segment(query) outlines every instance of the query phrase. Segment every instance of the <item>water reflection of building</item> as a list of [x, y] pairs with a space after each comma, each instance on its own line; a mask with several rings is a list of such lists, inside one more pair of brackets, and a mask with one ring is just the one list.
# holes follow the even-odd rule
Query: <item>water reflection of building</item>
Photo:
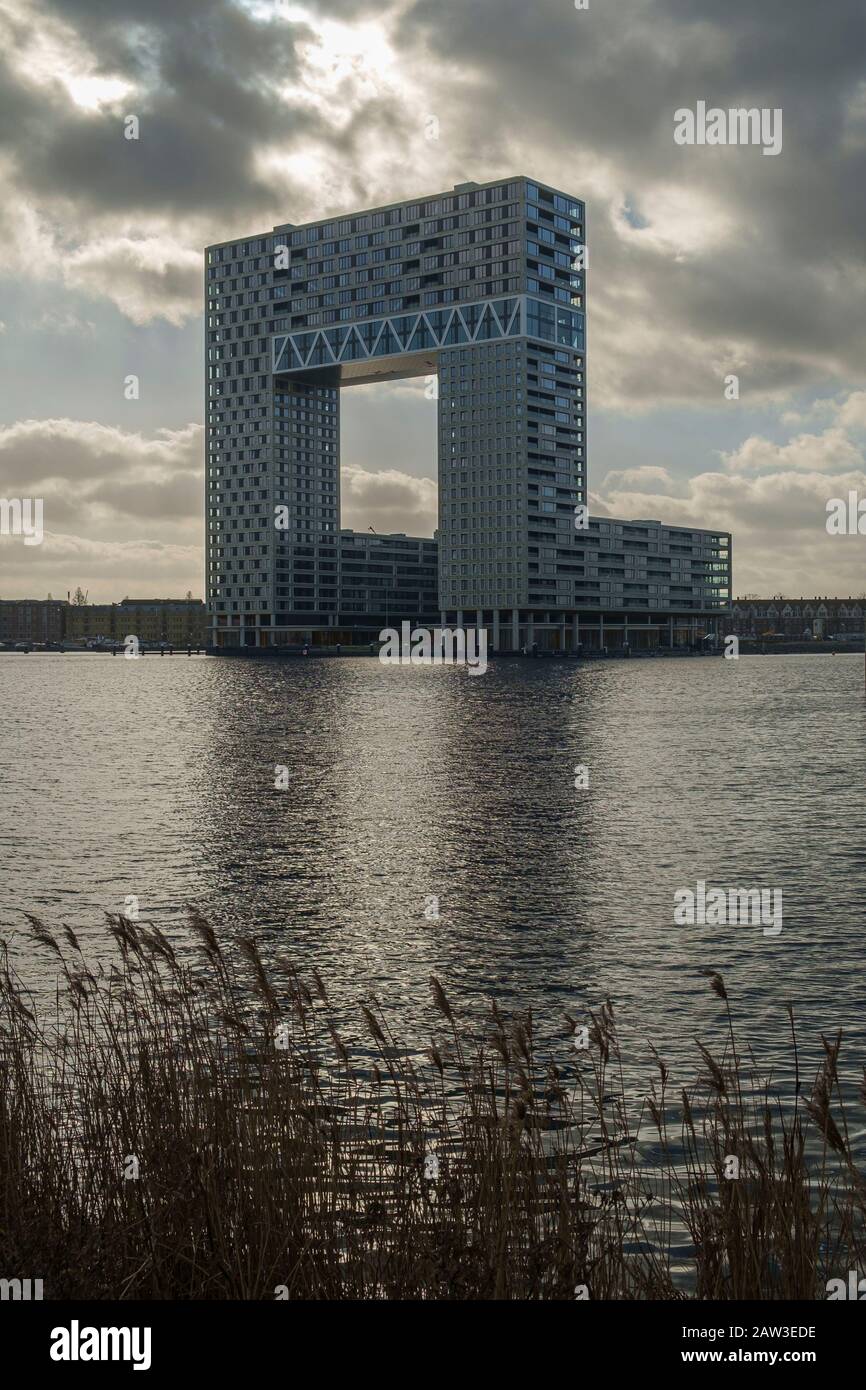
[[[481, 1012], [490, 993], [518, 1007], [540, 1007], [544, 1000], [575, 1008], [599, 946], [598, 901], [589, 867], [604, 847], [593, 848], [593, 807], [586, 793], [576, 793], [570, 747], [592, 749], [593, 729], [611, 730], [602, 683], [592, 680], [596, 668], [556, 675], [549, 662], [500, 663], [504, 684], [489, 672], [490, 690], [479, 704], [472, 680], [457, 668], [387, 667], [375, 661], [225, 662], [208, 665], [214, 695], [202, 708], [205, 753], [192, 774], [191, 795], [198, 807], [192, 860], [208, 869], [208, 893], [199, 898], [222, 933], [253, 922], [260, 949], [279, 983], [287, 963], [320, 970], [335, 1005], [355, 1025], [358, 999], [375, 995], [415, 1040], [427, 1035], [430, 973], [456, 988]], [[275, 765], [287, 766], [287, 785], [275, 788]], [[544, 1027], [557, 1026], [561, 1015], [550, 1009]]]

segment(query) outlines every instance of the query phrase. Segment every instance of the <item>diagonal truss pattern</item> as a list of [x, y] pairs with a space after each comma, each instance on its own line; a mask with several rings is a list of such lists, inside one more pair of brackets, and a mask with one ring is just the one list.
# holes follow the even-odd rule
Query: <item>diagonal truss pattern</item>
[[524, 295], [445, 308], [379, 317], [353, 324], [275, 335], [273, 341], [273, 372], [290, 372], [313, 367], [333, 366], [400, 354], [517, 336], [522, 332], [525, 319]]

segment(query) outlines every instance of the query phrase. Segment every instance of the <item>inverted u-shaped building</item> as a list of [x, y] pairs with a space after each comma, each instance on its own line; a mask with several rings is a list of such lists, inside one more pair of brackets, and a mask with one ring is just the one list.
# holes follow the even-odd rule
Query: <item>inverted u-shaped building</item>
[[[587, 515], [586, 222], [584, 201], [521, 176], [450, 191], [214, 245], [207, 249], [207, 595], [213, 644], [226, 649], [369, 640], [383, 627], [404, 620], [485, 627], [493, 650], [518, 650], [527, 645], [573, 651], [580, 645], [677, 645], [720, 633], [731, 604], [731, 537], [725, 532]], [[434, 538], [353, 533], [340, 528], [340, 392], [351, 385], [425, 375], [438, 415], [438, 528]]]

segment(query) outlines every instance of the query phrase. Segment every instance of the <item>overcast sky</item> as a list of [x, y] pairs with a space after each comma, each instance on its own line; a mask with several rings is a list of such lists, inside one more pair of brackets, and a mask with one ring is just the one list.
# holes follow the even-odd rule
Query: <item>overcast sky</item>
[[[866, 498], [866, 242], [866, 7], [854, 0], [593, 0], [581, 11], [569, 0], [338, 0], [297, 5], [255, 0], [0, 0], [0, 496], [44, 497], [46, 539], [40, 547], [0, 537], [0, 597], [62, 595], [80, 584], [96, 600], [203, 592], [202, 247], [209, 242], [448, 188], [456, 182], [533, 175], [588, 202], [589, 462], [592, 506], [605, 513], [727, 528], [734, 532], [735, 592], [847, 595], [866, 592], [866, 537], [827, 535], [826, 502], [854, 490]], [[435, 405], [423, 397], [423, 381], [343, 392], [343, 525], [431, 534], [436, 520]], [[783, 151], [767, 157], [758, 146], [677, 145], [674, 112], [702, 101], [710, 106], [782, 109]], [[139, 116], [140, 140], [124, 140], [124, 116]], [[124, 377], [140, 376], [140, 400], [124, 399]], [[739, 400], [724, 399], [727, 375], [739, 376]]]

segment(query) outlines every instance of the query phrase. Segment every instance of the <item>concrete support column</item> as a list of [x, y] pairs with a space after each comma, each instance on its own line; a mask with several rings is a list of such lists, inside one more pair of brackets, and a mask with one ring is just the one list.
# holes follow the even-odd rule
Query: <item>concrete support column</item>
[[456, 619], [456, 625], [458, 629], [462, 629], [463, 625], [463, 610], [457, 610]]
[[575, 613], [572, 620], [572, 648], [575, 653], [579, 650], [580, 642], [580, 635], [579, 615]]
[[476, 609], [476, 643], [478, 640], [478, 636], [483, 626], [483, 609]]
[[604, 619], [603, 614], [600, 613], [599, 618], [599, 651], [603, 650], [604, 646]]
[[519, 609], [512, 609], [512, 649], [515, 653], [520, 651], [519, 620]]
[[669, 649], [673, 651], [674, 643], [674, 620], [672, 614], [669, 618]]
[[529, 651], [531, 650], [534, 639], [534, 616], [530, 611], [527, 627], [527, 635], [526, 644]]
[[500, 611], [494, 608], [493, 615], [492, 643], [494, 650], [498, 651], [500, 644]]

